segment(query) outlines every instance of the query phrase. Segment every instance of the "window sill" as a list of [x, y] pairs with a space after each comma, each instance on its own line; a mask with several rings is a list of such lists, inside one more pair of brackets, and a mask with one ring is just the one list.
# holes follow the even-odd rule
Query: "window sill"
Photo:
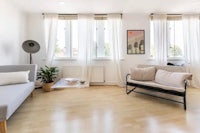
[[166, 60], [169, 61], [184, 61], [185, 60], [184, 57], [170, 57]]
[[[72, 58], [62, 57], [61, 57], [54, 58], [54, 61], [76, 61], [79, 59], [75, 58]], [[112, 59], [110, 58], [93, 58], [92, 61], [112, 61]], [[124, 59], [120, 59], [120, 61], [124, 61]], [[44, 58], [43, 60], [45, 60]]]
[[53, 59], [56, 61], [76, 61], [77, 59], [78, 58], [73, 58], [61, 57], [60, 58], [58, 57]]
[[111, 61], [113, 59], [109, 58], [95, 58], [91, 60], [98, 61]]
[[[171, 57], [166, 60], [168, 61], [184, 61], [186, 60], [182, 57]], [[146, 60], [153, 61], [156, 59], [152, 57], [150, 57]]]

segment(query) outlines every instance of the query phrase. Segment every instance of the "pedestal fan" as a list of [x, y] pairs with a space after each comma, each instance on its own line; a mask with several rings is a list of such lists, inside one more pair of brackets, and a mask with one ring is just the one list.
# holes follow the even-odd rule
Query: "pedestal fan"
[[32, 54], [37, 52], [40, 50], [40, 46], [39, 43], [33, 40], [27, 40], [23, 42], [22, 47], [24, 51], [30, 54], [30, 64], [32, 64]]

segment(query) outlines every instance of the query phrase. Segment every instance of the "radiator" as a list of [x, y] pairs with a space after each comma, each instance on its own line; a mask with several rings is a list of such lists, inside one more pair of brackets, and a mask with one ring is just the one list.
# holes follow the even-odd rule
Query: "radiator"
[[[105, 70], [104, 66], [92, 66], [91, 69], [90, 82], [95, 83], [101, 83], [105, 82]], [[64, 66], [62, 70], [63, 71], [62, 74], [63, 78], [77, 78], [82, 79], [82, 67], [80, 66]]]
[[90, 82], [97, 83], [101, 83], [105, 82], [105, 70], [104, 66], [92, 66], [91, 75]]
[[62, 75], [63, 73], [63, 78], [81, 78], [81, 73], [82, 75], [81, 71], [82, 73], [81, 66], [64, 66], [62, 70], [63, 70]]

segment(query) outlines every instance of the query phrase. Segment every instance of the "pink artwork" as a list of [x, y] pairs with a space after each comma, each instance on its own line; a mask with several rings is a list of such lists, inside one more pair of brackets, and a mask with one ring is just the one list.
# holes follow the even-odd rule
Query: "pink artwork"
[[127, 30], [127, 54], [145, 54], [145, 34], [144, 30]]

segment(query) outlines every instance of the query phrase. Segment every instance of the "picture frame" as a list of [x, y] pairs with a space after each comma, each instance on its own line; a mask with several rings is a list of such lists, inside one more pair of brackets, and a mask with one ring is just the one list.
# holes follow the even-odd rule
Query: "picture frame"
[[145, 30], [127, 30], [127, 54], [145, 54]]

